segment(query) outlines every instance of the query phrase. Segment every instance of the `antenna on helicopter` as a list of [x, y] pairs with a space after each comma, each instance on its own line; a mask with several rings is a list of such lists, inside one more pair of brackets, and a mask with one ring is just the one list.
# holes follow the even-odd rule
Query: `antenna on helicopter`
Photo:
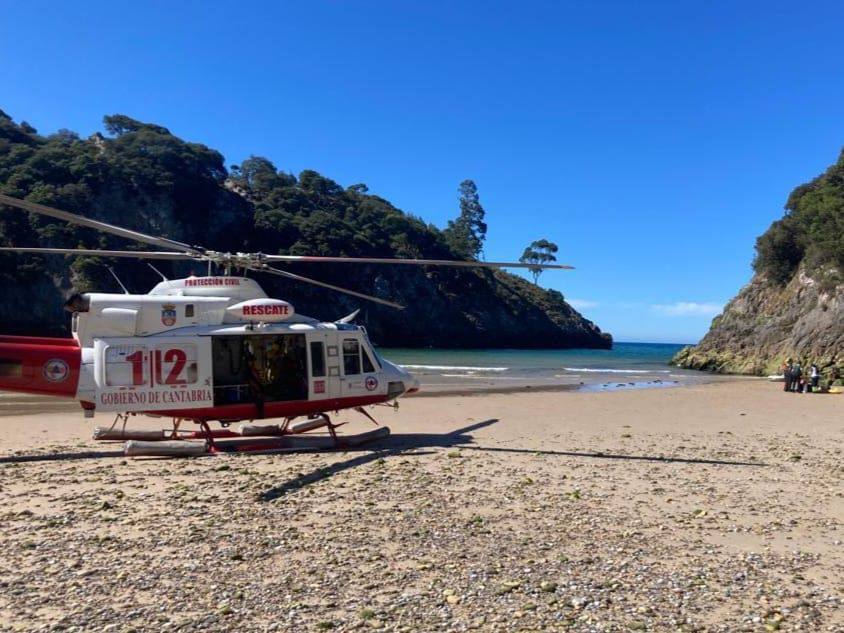
[[119, 278], [112, 267], [108, 266], [107, 268], [118, 284], [123, 290], [125, 295], [131, 294], [129, 291]]
[[147, 262], [146, 262], [149, 267], [153, 270], [161, 277], [163, 281], [168, 282], [170, 281], [164, 274], [153, 265], [151, 263]]
[[336, 324], [347, 324], [353, 322], [359, 313], [361, 309], [356, 309], [351, 313], [335, 321]]

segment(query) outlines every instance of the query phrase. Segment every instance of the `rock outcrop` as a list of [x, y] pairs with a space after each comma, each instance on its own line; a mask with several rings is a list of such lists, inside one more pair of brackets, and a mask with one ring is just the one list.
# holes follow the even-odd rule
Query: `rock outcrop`
[[772, 223], [768, 230], [757, 239], [753, 278], [713, 321], [710, 330], [698, 345], [682, 349], [673, 362], [682, 367], [730, 373], [755, 374], [779, 374], [781, 364], [790, 357], [802, 364], [816, 363], [830, 373], [844, 363], [844, 150], [837, 159], [824, 173], [794, 189], [785, 204], [785, 215]]
[[681, 367], [729, 373], [764, 375], [779, 373], [780, 364], [789, 357], [805, 364], [815, 362], [824, 370], [844, 363], [844, 284], [826, 287], [800, 269], [784, 287], [774, 283], [757, 273], [752, 279], [713, 321], [711, 328], [698, 345], [685, 348], [678, 353], [673, 362]]

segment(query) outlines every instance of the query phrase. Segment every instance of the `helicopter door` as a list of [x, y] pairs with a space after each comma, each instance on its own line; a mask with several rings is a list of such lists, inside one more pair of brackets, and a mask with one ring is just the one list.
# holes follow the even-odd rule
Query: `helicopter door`
[[370, 396], [381, 392], [379, 378], [379, 368], [358, 334], [346, 332], [338, 332], [342, 368], [341, 397]]
[[185, 337], [147, 338], [131, 337], [127, 338], [103, 338], [94, 340], [94, 368], [97, 397], [96, 406], [99, 411], [148, 411], [172, 409], [192, 409], [213, 406], [210, 340], [200, 337]]
[[311, 333], [308, 337], [309, 393], [311, 400], [322, 400], [340, 397], [340, 366], [339, 353], [334, 333], [318, 332]]

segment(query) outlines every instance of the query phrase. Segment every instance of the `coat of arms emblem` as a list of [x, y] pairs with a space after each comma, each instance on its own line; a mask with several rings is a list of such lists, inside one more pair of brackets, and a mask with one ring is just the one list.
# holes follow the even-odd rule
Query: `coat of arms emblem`
[[68, 364], [63, 359], [50, 359], [42, 366], [42, 374], [45, 379], [51, 382], [62, 382], [67, 378], [70, 372]]
[[177, 317], [176, 306], [172, 304], [164, 304], [162, 308], [161, 320], [163, 325], [169, 327], [176, 323]]

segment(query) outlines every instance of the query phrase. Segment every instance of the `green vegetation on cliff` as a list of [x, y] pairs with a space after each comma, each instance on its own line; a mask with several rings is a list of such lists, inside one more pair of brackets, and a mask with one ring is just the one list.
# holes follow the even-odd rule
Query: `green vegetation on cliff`
[[832, 287], [841, 280], [840, 271], [844, 271], [844, 151], [842, 151], [837, 162], [824, 173], [808, 183], [798, 186], [790, 195], [786, 204], [786, 214], [782, 219], [775, 221], [767, 231], [757, 239], [754, 267], [757, 272], [765, 274], [769, 279], [780, 285], [788, 283], [801, 263], [806, 269], [817, 273], [826, 287]]
[[711, 328], [698, 345], [684, 348], [672, 361], [683, 367], [728, 373], [775, 374], [787, 358], [798, 360], [805, 366], [815, 362], [828, 376], [844, 365], [844, 209], [844, 151], [836, 162], [822, 175], [794, 190], [788, 198], [785, 217], [775, 222], [756, 242], [755, 276], [725, 307], [724, 312], [713, 320]]
[[[17, 124], [0, 110], [0, 192], [132, 228], [223, 251], [260, 251], [268, 253], [456, 259], [479, 252], [486, 226], [472, 181], [461, 183], [462, 212], [448, 233], [405, 213], [359, 184], [345, 188], [314, 171], [306, 170], [296, 176], [278, 170], [269, 159], [252, 156], [228, 171], [222, 154], [201, 144], [182, 141], [161, 126], [139, 122], [122, 115], [104, 117], [107, 136], [96, 134], [86, 139], [66, 130], [44, 137], [26, 123]], [[375, 340], [384, 345], [473, 347], [609, 347], [612, 339], [569, 307], [559, 292], [539, 289], [520, 277], [501, 272], [379, 266], [299, 265], [289, 265], [289, 269], [321, 280], [399, 301], [409, 307], [403, 312], [359, 302], [352, 298], [263, 276], [259, 280], [269, 293], [291, 299], [301, 312], [330, 320], [363, 306], [361, 318]], [[66, 332], [67, 318], [60, 309], [64, 298], [73, 290], [119, 291], [106, 266], [112, 265], [133, 292], [145, 292], [159, 280], [149, 267], [133, 260], [4, 254], [0, 256], [0, 283], [10, 289], [0, 309], [0, 332], [44, 334]], [[144, 249], [148, 248], [40, 216], [8, 211], [0, 212], [0, 241], [3, 245]], [[196, 263], [161, 263], [161, 269], [171, 276], [205, 272]]]

